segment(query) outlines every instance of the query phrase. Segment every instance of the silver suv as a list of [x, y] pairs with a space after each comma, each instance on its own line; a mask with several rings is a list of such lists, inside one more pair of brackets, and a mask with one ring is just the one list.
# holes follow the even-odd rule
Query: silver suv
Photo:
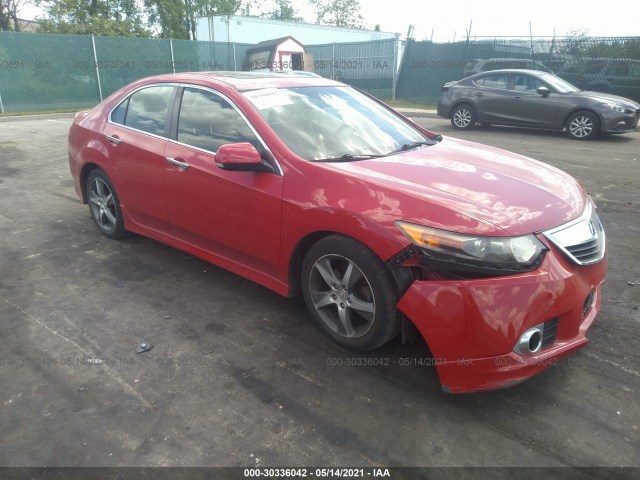
[[566, 63], [557, 75], [584, 90], [590, 90], [615, 94], [635, 99], [640, 99], [640, 60], [632, 59], [588, 58], [581, 58]]
[[551, 73], [555, 73], [542, 63], [531, 59], [513, 58], [490, 58], [488, 59], [473, 59], [466, 62], [464, 67], [463, 78], [486, 71], [505, 69], [529, 69]]

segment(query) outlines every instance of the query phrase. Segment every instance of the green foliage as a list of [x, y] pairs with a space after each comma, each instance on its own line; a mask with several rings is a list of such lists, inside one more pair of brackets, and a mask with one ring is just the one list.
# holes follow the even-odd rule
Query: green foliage
[[149, 23], [159, 29], [158, 35], [162, 38], [189, 39], [193, 28], [191, 24], [192, 16], [187, 14], [187, 4], [182, 0], [144, 0], [146, 11], [149, 16]]
[[[154, 35], [162, 38], [195, 39], [196, 33], [196, 16], [233, 15], [240, 7], [242, 0], [145, 0], [141, 2], [134, 0], [37, 0], [39, 5], [47, 12], [47, 19], [40, 28], [41, 32], [51, 33], [88, 34], [112, 36], [147, 37]], [[0, 2], [13, 1], [17, 0], [0, 0]], [[142, 21], [147, 18], [147, 25]]]
[[363, 18], [360, 12], [361, 8], [360, 4], [358, 0], [307, 0], [312, 7], [316, 15], [316, 23], [320, 24], [333, 25], [341, 27], [358, 28], [363, 28]]
[[53, 22], [50, 20], [43, 21], [39, 27], [37, 32], [44, 33], [50, 33], [80, 35], [115, 36], [124, 37], [141, 37], [146, 38], [152, 35], [150, 31], [135, 23], [130, 20], [118, 21], [110, 19], [98, 18], [89, 18], [86, 22], [78, 24], [64, 21]]
[[91, 34], [109, 36], [144, 37], [149, 37], [152, 33], [142, 26], [142, 11], [135, 0], [42, 0], [37, 3], [47, 12], [47, 18], [37, 30], [43, 33], [75, 34], [84, 35]]
[[279, 20], [297, 22], [302, 22], [303, 18], [299, 16], [289, 0], [275, 0], [276, 5], [276, 9], [268, 14], [268, 17], [272, 19]]
[[20, 31], [20, 24], [19, 20], [21, 11], [24, 6], [30, 3], [32, 3], [31, 0], [0, 0], [0, 31]]

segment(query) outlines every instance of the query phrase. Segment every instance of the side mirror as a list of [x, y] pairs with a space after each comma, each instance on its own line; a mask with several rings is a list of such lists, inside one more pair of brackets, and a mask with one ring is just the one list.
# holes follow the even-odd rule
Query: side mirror
[[541, 94], [544, 98], [545, 97], [549, 96], [550, 92], [550, 90], [546, 87], [542, 86], [537, 88], [537, 93]]
[[215, 160], [217, 165], [224, 170], [237, 171], [274, 172], [273, 166], [268, 162], [262, 159], [260, 154], [253, 145], [247, 142], [241, 143], [231, 143], [220, 146], [215, 155]]

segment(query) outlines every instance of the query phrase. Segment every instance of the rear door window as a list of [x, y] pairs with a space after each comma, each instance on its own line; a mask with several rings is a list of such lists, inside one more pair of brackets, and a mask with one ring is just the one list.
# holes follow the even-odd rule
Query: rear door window
[[[124, 119], [124, 125], [145, 132], [161, 136], [165, 136], [165, 132], [167, 115], [174, 88], [173, 86], [153, 86], [145, 88], [134, 93], [128, 100], [128, 105]], [[122, 114], [118, 112], [119, 106], [112, 114], [112, 120], [116, 112], [118, 116]]]

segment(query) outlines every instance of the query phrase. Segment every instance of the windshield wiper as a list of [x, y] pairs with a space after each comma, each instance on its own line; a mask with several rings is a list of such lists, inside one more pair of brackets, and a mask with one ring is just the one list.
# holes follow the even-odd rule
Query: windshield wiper
[[399, 148], [395, 150], [388, 153], [387, 155], [391, 155], [405, 151], [411, 150], [417, 148], [421, 146], [431, 146], [436, 144], [440, 139], [436, 138], [435, 141], [418, 141], [404, 144]]
[[317, 162], [347, 162], [351, 161], [364, 160], [368, 159], [385, 157], [387, 155], [373, 154], [345, 154], [340, 157], [320, 159], [312, 161]]

